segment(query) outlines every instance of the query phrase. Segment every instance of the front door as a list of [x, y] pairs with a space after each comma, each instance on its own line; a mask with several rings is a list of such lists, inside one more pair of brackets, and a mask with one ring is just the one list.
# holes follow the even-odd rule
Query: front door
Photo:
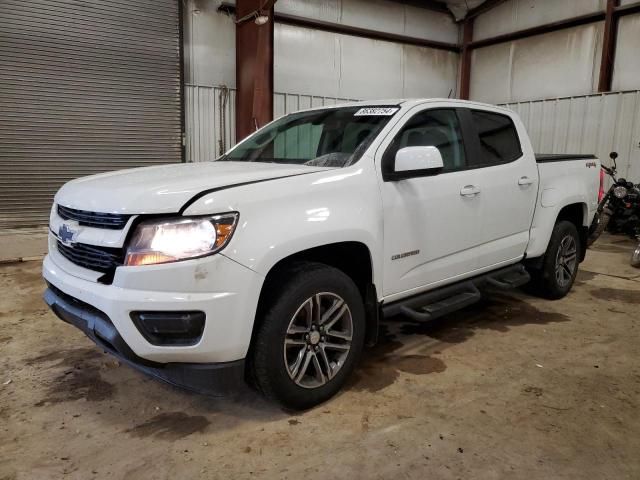
[[444, 168], [437, 174], [381, 183], [384, 212], [384, 268], [383, 295], [391, 300], [470, 275], [477, 267], [475, 252], [482, 240], [479, 232], [482, 227], [482, 197], [478, 189], [480, 178], [479, 170], [468, 168], [468, 154], [463, 137], [459, 111], [451, 108], [418, 108], [404, 123], [400, 122], [376, 153], [376, 163], [382, 170], [393, 164], [396, 152], [401, 148], [409, 146], [436, 146], [443, 157]]

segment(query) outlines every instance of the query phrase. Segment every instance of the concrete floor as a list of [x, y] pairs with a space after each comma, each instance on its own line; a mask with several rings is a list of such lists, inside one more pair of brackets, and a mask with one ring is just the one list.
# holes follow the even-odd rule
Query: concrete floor
[[43, 289], [38, 262], [0, 265], [0, 479], [107, 478], [119, 479], [262, 478], [568, 479], [640, 479], [640, 272], [628, 266], [631, 243], [616, 237], [598, 243], [588, 256], [572, 294], [558, 302], [547, 302], [519, 292], [493, 295], [481, 304], [425, 326], [390, 321], [383, 343], [366, 354], [351, 385], [335, 399], [305, 414], [289, 415], [246, 390], [231, 398], [212, 399], [186, 393], [142, 376], [97, 350], [80, 332], [56, 319], [40, 300]]

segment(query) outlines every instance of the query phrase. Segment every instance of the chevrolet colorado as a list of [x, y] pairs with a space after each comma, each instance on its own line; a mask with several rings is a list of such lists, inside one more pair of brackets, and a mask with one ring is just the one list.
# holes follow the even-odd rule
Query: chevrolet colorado
[[600, 163], [594, 156], [535, 155], [524, 127], [517, 115], [503, 108], [465, 101], [429, 99], [368, 102], [320, 108], [287, 115], [261, 128], [215, 161], [150, 167], [96, 175], [71, 181], [56, 193], [50, 219], [49, 252], [43, 263], [47, 304], [63, 320], [79, 328], [99, 346], [133, 366], [173, 384], [212, 394], [223, 392], [239, 380], [246, 380], [265, 395], [291, 409], [305, 409], [326, 400], [339, 390], [353, 370], [364, 346], [376, 342], [379, 319], [398, 314], [422, 323], [476, 302], [482, 288], [514, 288], [531, 281], [541, 294], [553, 300], [569, 293], [585, 253], [587, 231], [597, 207]]

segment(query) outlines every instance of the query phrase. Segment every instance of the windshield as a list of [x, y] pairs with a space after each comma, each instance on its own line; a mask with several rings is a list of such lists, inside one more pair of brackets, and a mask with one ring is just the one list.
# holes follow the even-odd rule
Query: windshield
[[355, 106], [317, 110], [287, 115], [258, 131], [223, 156], [217, 161], [238, 161], [267, 162], [314, 166], [343, 167], [355, 163], [389, 120], [400, 109], [396, 106], [375, 106], [369, 107]]

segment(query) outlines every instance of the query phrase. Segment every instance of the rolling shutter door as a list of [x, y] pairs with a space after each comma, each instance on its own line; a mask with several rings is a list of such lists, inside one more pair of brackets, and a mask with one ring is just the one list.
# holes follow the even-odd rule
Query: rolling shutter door
[[77, 177], [118, 169], [182, 161], [181, 45], [179, 0], [3, 0], [0, 18], [0, 229], [47, 224], [53, 195], [64, 182]]

